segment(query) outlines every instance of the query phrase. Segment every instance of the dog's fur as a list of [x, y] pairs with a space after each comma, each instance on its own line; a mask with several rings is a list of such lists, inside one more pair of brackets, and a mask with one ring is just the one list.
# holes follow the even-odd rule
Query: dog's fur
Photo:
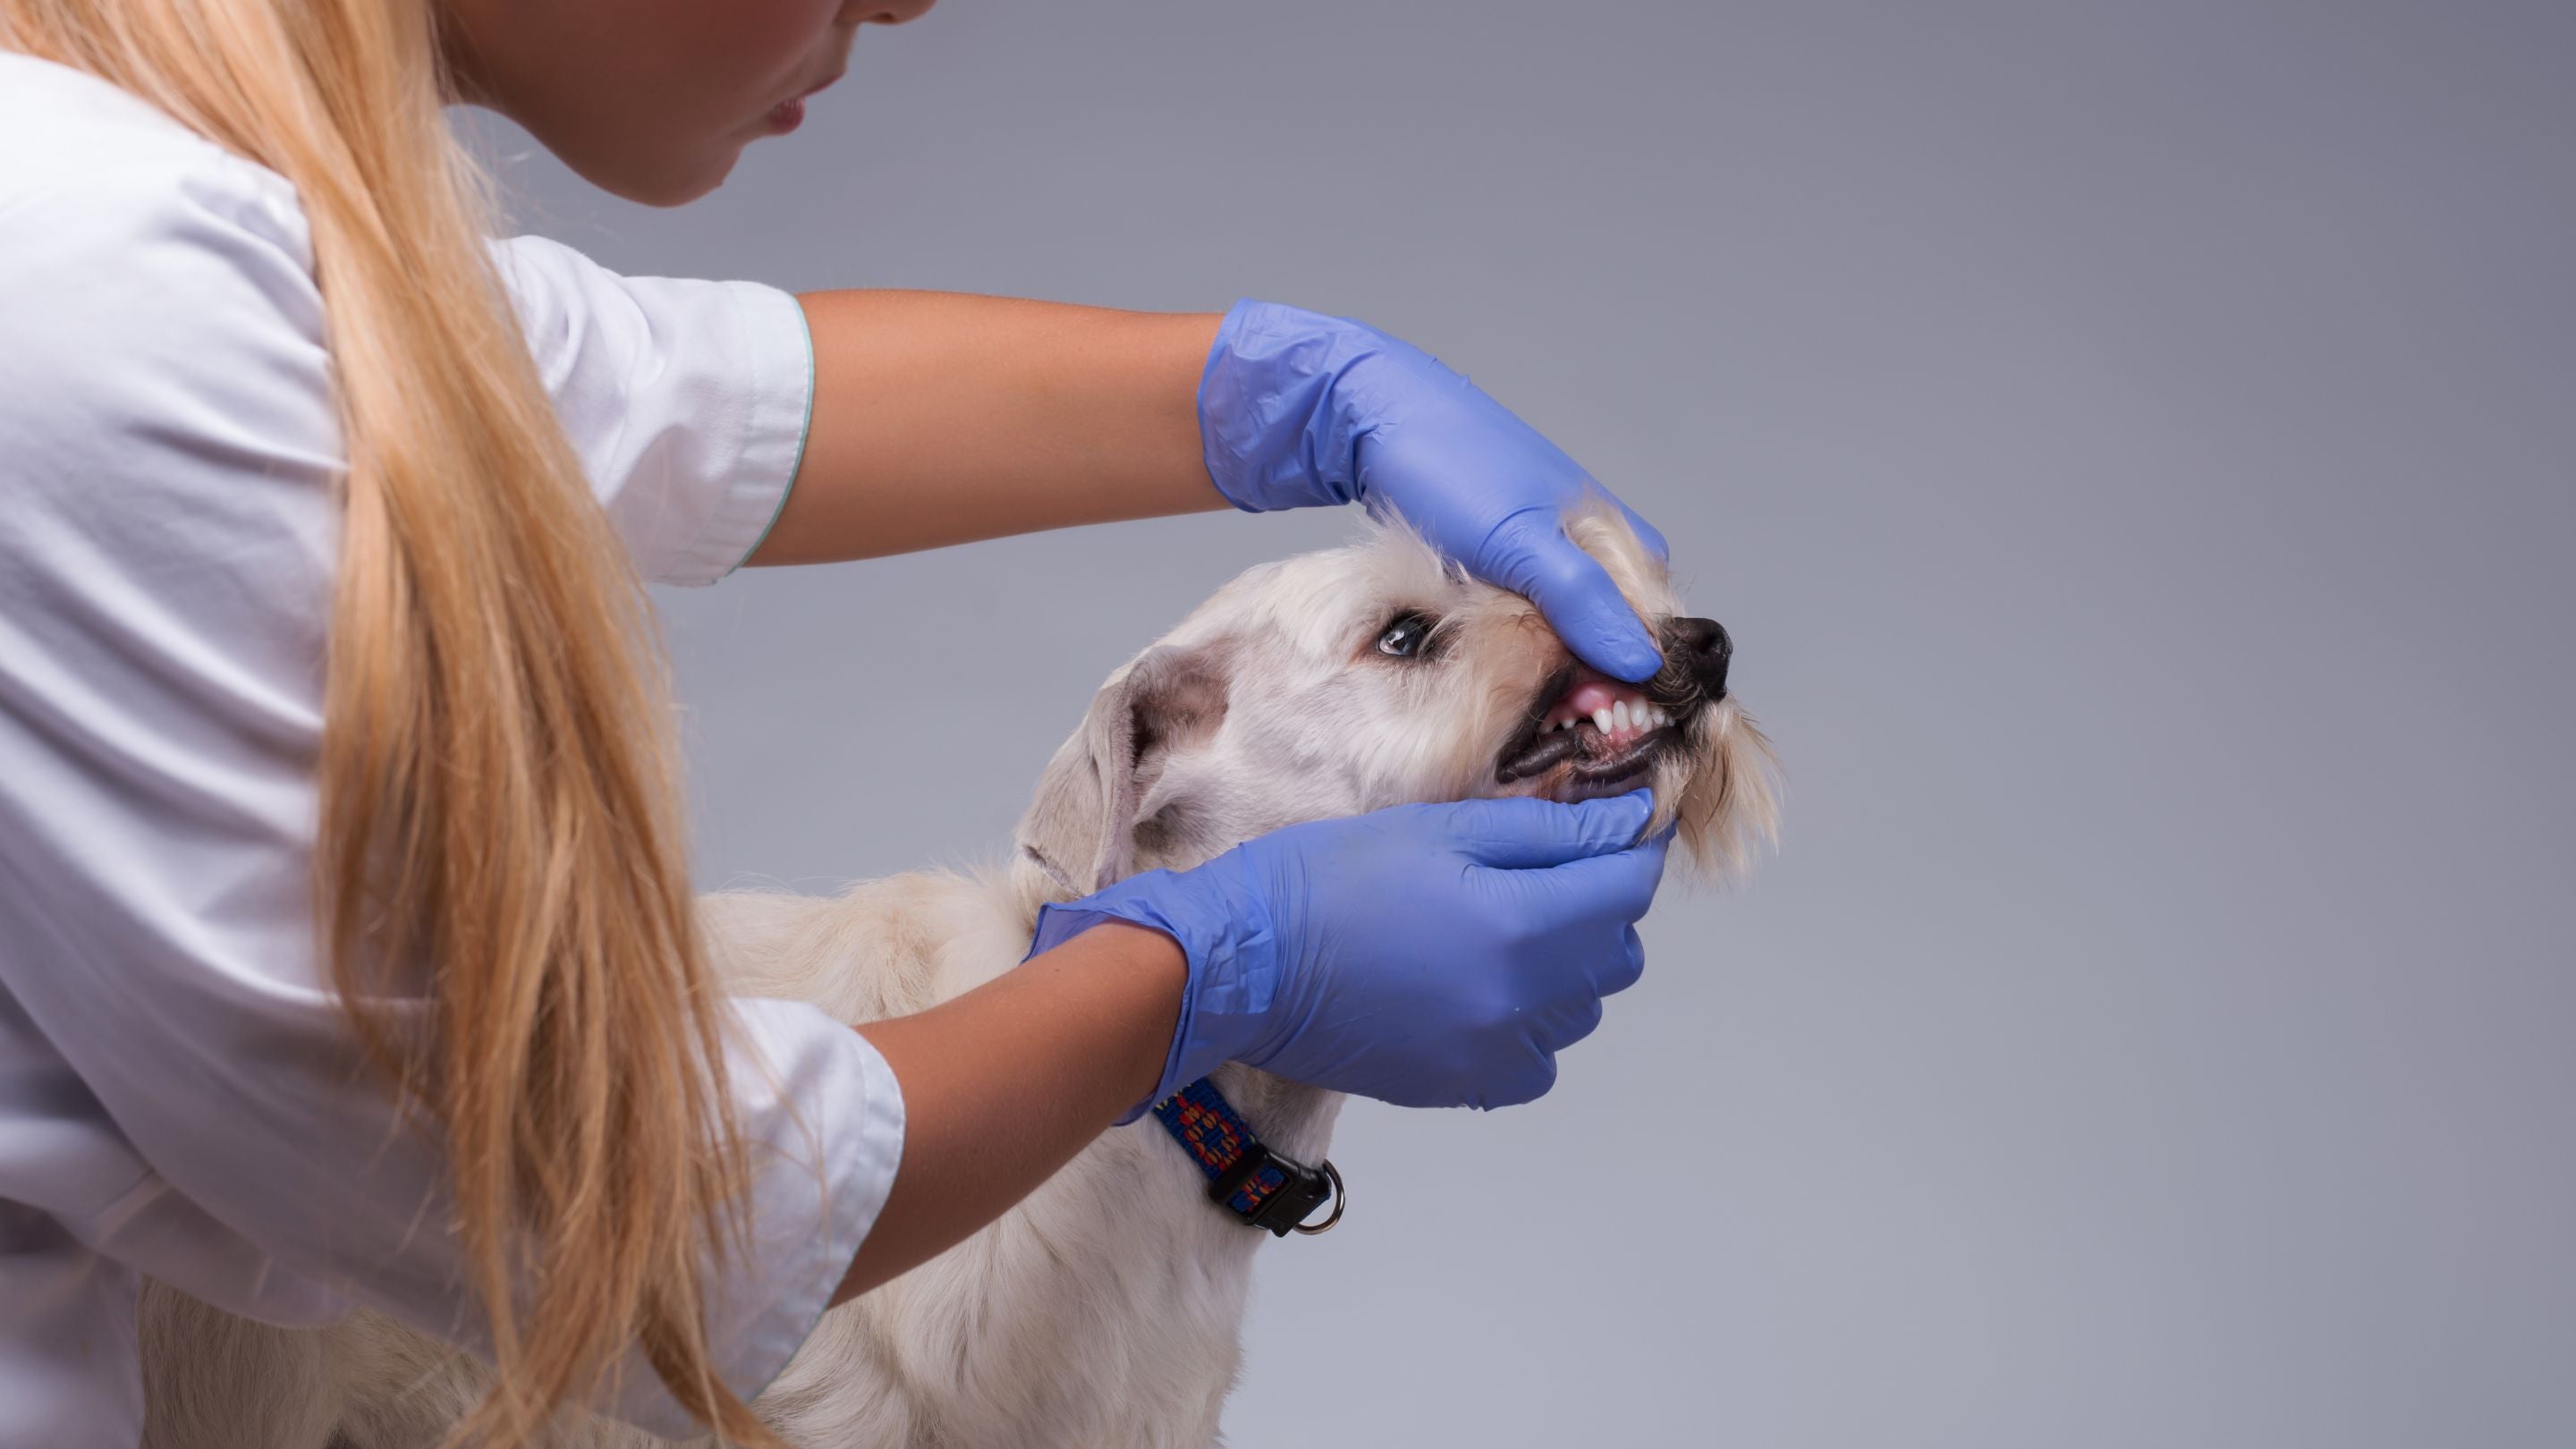
[[[1360, 544], [1249, 570], [1112, 677], [1046, 771], [1009, 867], [972, 877], [921, 873], [861, 884], [836, 899], [728, 892], [703, 902], [718, 971], [734, 993], [806, 1000], [852, 1023], [919, 1011], [1010, 970], [1024, 955], [1037, 909], [1148, 868], [1185, 868], [1278, 826], [1420, 801], [1586, 790], [1563, 769], [1503, 784], [1497, 761], [1563, 687], [1571, 656], [1524, 599], [1465, 579], [1408, 534], [1384, 528]], [[949, 1252], [829, 1314], [756, 1408], [796, 1446], [1200, 1446], [1211, 1444], [1234, 1372], [1255, 1247], [1269, 1239], [1207, 1203], [1199, 1171], [1150, 1118], [1106, 1133], [1012, 1211]], [[323, 1331], [248, 1324], [154, 1284], [143, 1305], [149, 1445], [157, 1449], [324, 1449], [427, 1449], [479, 1398], [486, 1376], [474, 1359], [368, 1312]], [[1732, 698], [1713, 699], [1676, 664], [1648, 690], [1679, 722], [1645, 775], [1607, 789], [1652, 783], [1659, 827], [1677, 819], [1683, 861], [1704, 876], [1733, 871], [1773, 828], [1770, 755]], [[1267, 1141], [1301, 1161], [1323, 1157], [1339, 1097], [1229, 1064], [1218, 1084]], [[1585, 512], [1567, 525], [1650, 621], [1680, 616], [1662, 567], [1609, 512]], [[662, 1443], [611, 1421], [566, 1413], [554, 1445], [604, 1448]], [[1387, 658], [1374, 645], [1389, 620], [1409, 610], [1436, 620], [1435, 647], [1416, 659]]]

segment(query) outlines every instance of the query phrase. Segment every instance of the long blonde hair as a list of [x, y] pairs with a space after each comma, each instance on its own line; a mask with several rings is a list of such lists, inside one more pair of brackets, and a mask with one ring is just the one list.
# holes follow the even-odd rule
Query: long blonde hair
[[[539, 1434], [557, 1402], [590, 1391], [627, 1345], [636, 1343], [677, 1401], [730, 1440], [774, 1443], [713, 1371], [704, 1325], [709, 1276], [747, 1174], [721, 1074], [720, 1012], [692, 922], [662, 675], [639, 582], [590, 493], [490, 266], [479, 175], [446, 129], [432, 0], [0, 0], [0, 45], [76, 67], [145, 98], [209, 139], [291, 180], [309, 218], [348, 457], [345, 531], [331, 632], [320, 775], [319, 942], [355, 1028], [446, 1153], [467, 1274], [489, 1321], [497, 1385], [459, 1437], [514, 1446]], [[411, 989], [427, 964], [436, 1024], [427, 1038], [399, 1039], [370, 1004]]]

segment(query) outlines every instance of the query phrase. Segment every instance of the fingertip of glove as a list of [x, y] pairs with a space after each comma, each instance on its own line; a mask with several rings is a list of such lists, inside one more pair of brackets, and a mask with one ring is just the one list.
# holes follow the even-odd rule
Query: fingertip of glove
[[1661, 670], [1665, 661], [1623, 598], [1615, 605], [1615, 617], [1602, 619], [1575, 650], [1592, 666], [1628, 683], [1643, 683]]
[[1610, 659], [1602, 668], [1628, 683], [1639, 684], [1651, 679], [1662, 670], [1664, 663], [1662, 655], [1646, 641], [1641, 628], [1631, 638], [1603, 651]]
[[1654, 805], [1651, 788], [1641, 787], [1624, 794], [1582, 802], [1578, 808], [1599, 819], [1603, 826], [1617, 828], [1622, 845], [1633, 844], [1652, 816]]

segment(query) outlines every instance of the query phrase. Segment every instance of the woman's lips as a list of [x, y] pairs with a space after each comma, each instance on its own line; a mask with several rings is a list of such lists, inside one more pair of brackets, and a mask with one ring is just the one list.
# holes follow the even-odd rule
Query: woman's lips
[[841, 78], [842, 73], [837, 71], [798, 95], [775, 106], [766, 117], [767, 126], [773, 133], [783, 135], [798, 129], [805, 119], [806, 99], [829, 88]]

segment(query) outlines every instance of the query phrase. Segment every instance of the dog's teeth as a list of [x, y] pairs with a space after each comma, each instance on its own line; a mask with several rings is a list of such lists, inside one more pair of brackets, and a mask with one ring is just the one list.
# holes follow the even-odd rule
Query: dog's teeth
[[1605, 734], [1609, 733], [1612, 727], [1612, 711], [1608, 706], [1596, 710], [1590, 718], [1597, 728]]

